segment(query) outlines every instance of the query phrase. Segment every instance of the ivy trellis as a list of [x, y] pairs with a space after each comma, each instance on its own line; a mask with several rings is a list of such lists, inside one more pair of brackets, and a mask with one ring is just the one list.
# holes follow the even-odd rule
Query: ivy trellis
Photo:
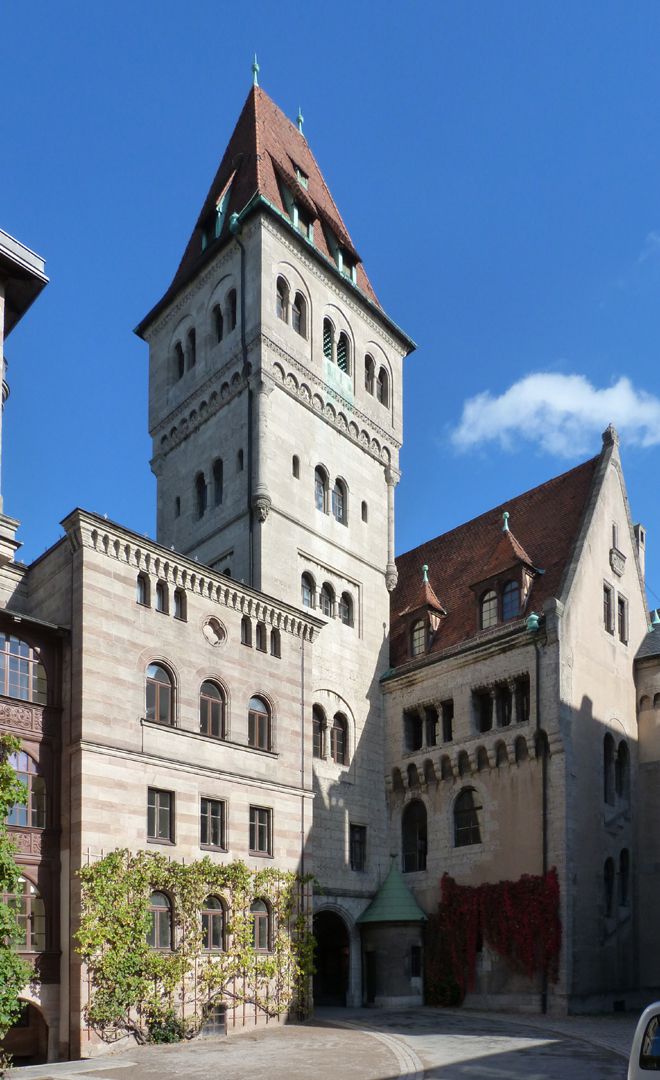
[[[77, 935], [79, 953], [87, 968], [89, 995], [85, 1011], [88, 1024], [107, 1042], [131, 1034], [140, 1042], [196, 1036], [214, 1004], [222, 1003], [235, 1010], [251, 1008], [270, 1017], [293, 1011], [302, 1018], [309, 1012], [309, 986], [313, 965], [313, 939], [309, 923], [309, 879], [270, 867], [253, 872], [241, 861], [218, 865], [208, 857], [186, 864], [176, 863], [160, 853], [118, 849], [81, 868], [81, 923]], [[150, 923], [149, 902], [151, 891], [162, 891], [172, 899], [173, 938], [171, 950], [155, 950], [146, 943]], [[226, 941], [224, 951], [206, 952], [203, 946], [201, 912], [208, 895], [217, 895], [226, 905]], [[254, 950], [251, 905], [258, 898], [268, 902], [272, 916], [272, 947], [268, 953]]]

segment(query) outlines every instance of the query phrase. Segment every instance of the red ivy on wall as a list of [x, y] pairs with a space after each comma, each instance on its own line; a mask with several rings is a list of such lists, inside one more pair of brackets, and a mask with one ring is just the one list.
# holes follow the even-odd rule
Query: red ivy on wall
[[559, 884], [556, 871], [553, 867], [545, 876], [523, 875], [519, 880], [472, 886], [459, 886], [448, 874], [444, 874], [441, 883], [441, 901], [437, 917], [429, 928], [438, 935], [440, 952], [450, 967], [454, 982], [461, 1000], [467, 990], [474, 990], [477, 953], [480, 941], [507, 960], [512, 968], [530, 977], [544, 971], [550, 981], [557, 981], [561, 938], [561, 925], [559, 915]]

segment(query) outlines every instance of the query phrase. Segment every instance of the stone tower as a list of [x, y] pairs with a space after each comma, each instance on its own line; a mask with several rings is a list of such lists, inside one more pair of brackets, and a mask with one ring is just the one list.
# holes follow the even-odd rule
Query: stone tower
[[[149, 422], [158, 487], [158, 541], [296, 606], [313, 606], [326, 621], [314, 653], [314, 701], [301, 702], [302, 749], [316, 759], [312, 866], [354, 939], [354, 921], [387, 870], [379, 678], [388, 666], [386, 647], [390, 592], [396, 582], [394, 555], [394, 497], [402, 432], [402, 361], [415, 345], [381, 309], [354, 245], [302, 131], [302, 117], [292, 124], [256, 83], [249, 93], [170, 288], [136, 331], [150, 346]], [[347, 998], [359, 1000], [359, 950], [355, 947]]]

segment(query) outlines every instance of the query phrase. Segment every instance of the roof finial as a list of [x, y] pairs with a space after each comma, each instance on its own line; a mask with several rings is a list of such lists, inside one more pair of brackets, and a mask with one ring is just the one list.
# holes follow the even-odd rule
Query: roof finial
[[503, 521], [502, 532], [508, 532], [509, 530], [508, 519], [509, 521], [509, 512], [504, 511], [502, 517], [503, 517]]
[[253, 81], [253, 85], [257, 88], [259, 85], [258, 78], [259, 70], [260, 70], [258, 62], [256, 52], [254, 58], [252, 65]]
[[303, 117], [300, 105], [299, 104], [299, 108], [297, 118], [297, 125], [298, 129], [301, 134], [303, 133], [303, 129], [304, 117]]
[[427, 584], [429, 580], [428, 575], [428, 570], [429, 568], [427, 564], [424, 564], [422, 570], [423, 568], [423, 582]]

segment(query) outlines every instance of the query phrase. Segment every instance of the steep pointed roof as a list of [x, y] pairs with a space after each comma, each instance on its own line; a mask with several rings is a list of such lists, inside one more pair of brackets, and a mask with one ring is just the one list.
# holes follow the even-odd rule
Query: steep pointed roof
[[508, 526], [500, 530], [500, 534], [490, 555], [486, 560], [484, 566], [480, 568], [477, 582], [484, 581], [520, 563], [532, 568], [533, 562]]
[[516, 529], [514, 543], [504, 537], [504, 554], [511, 566], [514, 554], [530, 565], [528, 552], [533, 552], [534, 566], [543, 568], [544, 573], [534, 578], [526, 604], [526, 611], [541, 611], [546, 600], [559, 595], [563, 576], [573, 553], [600, 459], [595, 457], [569, 471], [402, 555], [397, 558], [398, 583], [391, 596], [390, 658], [392, 667], [409, 661], [408, 622], [401, 616], [419, 596], [419, 566], [426, 562], [437, 593], [442, 597], [448, 614], [443, 618], [441, 632], [435, 635], [429, 649], [429, 653], [438, 653], [467, 641], [480, 632], [477, 624], [475, 596], [471, 586], [485, 579], [484, 569], [497, 553], [502, 537], [493, 549], [493, 538], [501, 527], [503, 512], [509, 510]]
[[425, 563], [423, 567], [423, 573], [419, 583], [419, 587], [417, 591], [413, 591], [407, 598], [408, 603], [405, 609], [399, 613], [401, 616], [408, 615], [415, 611], [422, 610], [426, 608], [437, 611], [441, 614], [446, 615], [446, 610], [438, 599], [432, 587], [428, 578], [428, 567]]
[[[228, 237], [231, 214], [243, 212], [259, 196], [288, 220], [289, 214], [283, 197], [282, 184], [288, 189], [298, 205], [306, 212], [315, 224], [313, 242], [314, 249], [334, 264], [334, 256], [329, 247], [326, 229], [331, 230], [340, 245], [356, 262], [357, 286], [374, 305], [380, 306], [342, 218], [304, 135], [259, 86], [252, 86], [204, 202], [195, 226], [175, 275], [164, 296], [136, 329], [140, 335], [152, 319], [196, 273]], [[228, 193], [220, 234], [203, 247], [205, 226], [214, 213], [223, 193]]]
[[360, 924], [370, 923], [419, 922], [426, 919], [427, 917], [414, 898], [394, 860], [392, 860], [390, 871], [372, 901], [355, 921]]

